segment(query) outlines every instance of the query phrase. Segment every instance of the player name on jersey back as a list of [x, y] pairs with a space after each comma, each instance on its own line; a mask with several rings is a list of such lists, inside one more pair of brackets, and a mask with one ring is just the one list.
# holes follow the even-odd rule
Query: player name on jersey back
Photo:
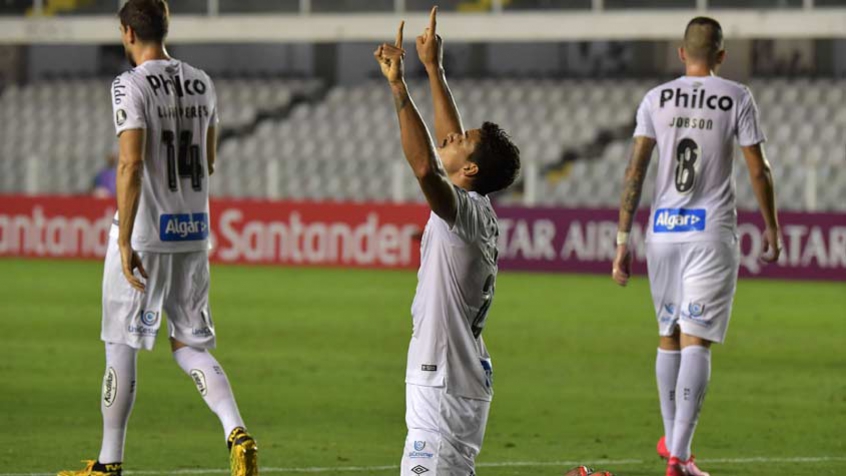
[[762, 142], [766, 139], [760, 128], [757, 109], [750, 90], [743, 85], [714, 76], [702, 77], [685, 76], [657, 87], [646, 95], [638, 109], [635, 135], [655, 139], [658, 150], [657, 179], [653, 195], [651, 221], [646, 240], [656, 242], [719, 241], [736, 239], [736, 216], [734, 170], [735, 141], [742, 146], [751, 146]]
[[117, 77], [112, 88], [115, 126], [118, 136], [126, 130], [143, 129], [146, 134], [146, 142], [141, 195], [132, 238], [133, 247], [142, 251], [167, 252], [186, 252], [207, 250], [209, 231], [207, 140], [208, 130], [217, 124], [216, 97], [213, 83], [206, 73], [177, 59], [148, 61]]

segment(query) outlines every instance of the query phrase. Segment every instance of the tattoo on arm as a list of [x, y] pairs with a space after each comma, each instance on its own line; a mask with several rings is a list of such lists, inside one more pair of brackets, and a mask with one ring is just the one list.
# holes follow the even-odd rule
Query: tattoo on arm
[[633, 158], [626, 170], [626, 176], [624, 184], [624, 189], [621, 202], [621, 208], [629, 213], [634, 213], [637, 209], [640, 202], [648, 163], [639, 163]]
[[404, 88], [396, 88], [393, 90], [394, 102], [397, 113], [401, 111], [408, 105], [409, 99], [408, 91]]
[[640, 202], [645, 179], [653, 149], [655, 145], [655, 140], [640, 137], [635, 139], [635, 144], [633, 152], [625, 173], [624, 185], [621, 199], [618, 230], [623, 231], [628, 231], [631, 229], [635, 214]]

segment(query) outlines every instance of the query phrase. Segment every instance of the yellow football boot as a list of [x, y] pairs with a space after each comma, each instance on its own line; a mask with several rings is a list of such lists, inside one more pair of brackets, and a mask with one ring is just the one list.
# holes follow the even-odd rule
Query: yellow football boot
[[257, 456], [257, 446], [255, 440], [248, 434], [244, 428], [238, 427], [231, 432], [227, 440], [230, 450], [230, 462], [231, 476], [256, 476], [259, 474]]
[[56, 474], [58, 476], [122, 476], [122, 464], [118, 463], [102, 465], [98, 464], [96, 460], [90, 460], [82, 462], [87, 465], [84, 469], [76, 471], [62, 471]]

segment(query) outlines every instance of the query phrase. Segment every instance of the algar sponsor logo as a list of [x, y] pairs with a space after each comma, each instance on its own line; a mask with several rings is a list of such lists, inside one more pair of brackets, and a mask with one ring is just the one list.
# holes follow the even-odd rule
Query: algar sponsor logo
[[160, 240], [169, 242], [178, 241], [195, 241], [207, 239], [209, 233], [208, 216], [206, 213], [195, 213], [193, 214], [165, 214], [160, 216]]
[[660, 209], [655, 212], [655, 218], [653, 231], [657, 233], [668, 232], [681, 232], [704, 231], [706, 223], [706, 210], [702, 209]]

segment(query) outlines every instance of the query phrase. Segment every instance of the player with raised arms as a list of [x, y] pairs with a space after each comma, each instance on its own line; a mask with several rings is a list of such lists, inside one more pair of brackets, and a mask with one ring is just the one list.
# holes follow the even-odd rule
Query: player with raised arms
[[208, 406], [219, 417], [230, 452], [231, 476], [252, 476], [258, 474], [256, 442], [246, 431], [225, 372], [208, 350], [215, 346], [215, 331], [209, 306], [209, 231], [208, 178], [213, 173], [216, 154], [217, 105], [214, 85], [206, 73], [168, 55], [164, 43], [169, 24], [169, 9], [165, 0], [130, 0], [119, 10], [120, 28], [127, 57], [133, 68], [117, 77], [112, 86], [114, 121], [119, 142], [117, 189], [118, 211], [110, 233], [103, 278], [102, 339], [105, 343], [106, 367], [102, 392], [103, 439], [99, 456], [80, 471], [60, 471], [59, 476], [121, 476], [127, 422], [135, 399], [137, 354], [140, 349], [151, 350], [165, 313], [174, 360], [190, 377]]
[[631, 276], [631, 256], [628, 240], [653, 148], [658, 147], [657, 180], [652, 203], [646, 249], [650, 285], [660, 337], [655, 369], [665, 433], [656, 446], [659, 454], [668, 460], [666, 476], [708, 476], [694, 464], [691, 445], [711, 373], [711, 344], [724, 342], [729, 322], [739, 267], [739, 249], [733, 172], [735, 141], [740, 145], [765, 225], [762, 260], [771, 263], [779, 258], [781, 246], [771, 170], [763, 149], [764, 135], [760, 128], [758, 111], [750, 90], [744, 85], [715, 76], [726, 56], [721, 25], [712, 18], [698, 17], [689, 22], [679, 54], [687, 73], [648, 92], [638, 109], [633, 151], [626, 171], [620, 209], [616, 256], [611, 277], [623, 287]]
[[496, 124], [487, 122], [479, 129], [465, 130], [443, 72], [441, 43], [436, 34], [436, 9], [432, 9], [429, 28], [417, 40], [418, 53], [429, 74], [434, 103], [436, 147], [408, 92], [403, 69], [402, 22], [395, 43], [379, 45], [374, 54], [391, 89], [398, 116], [403, 150], [432, 212], [423, 235], [417, 291], [412, 306], [413, 331], [408, 353], [406, 380], [406, 419], [408, 431], [401, 467], [402, 476], [475, 475], [475, 460], [481, 449], [493, 393], [491, 360], [481, 335], [493, 300], [496, 280], [498, 223], [488, 195], [508, 187], [515, 181], [520, 169], [519, 150]]

